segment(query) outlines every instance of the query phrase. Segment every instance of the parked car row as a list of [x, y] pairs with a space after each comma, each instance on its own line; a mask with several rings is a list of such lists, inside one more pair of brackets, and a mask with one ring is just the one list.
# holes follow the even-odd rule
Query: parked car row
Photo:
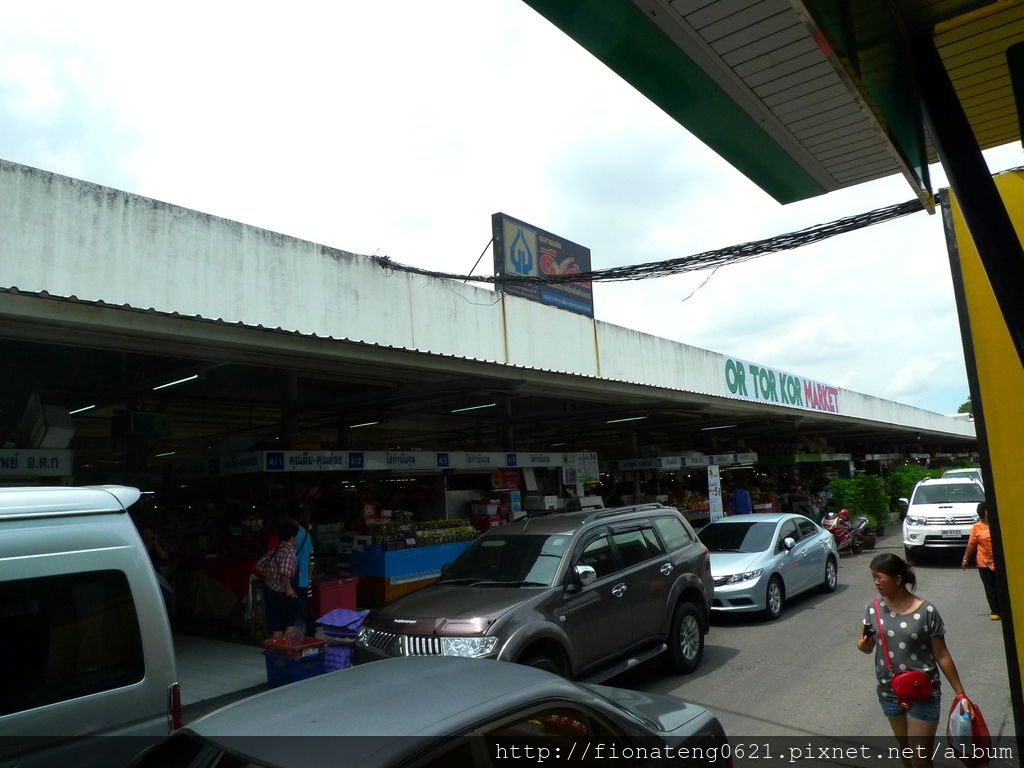
[[[676, 509], [652, 504], [534, 517], [488, 531], [446, 568], [438, 581], [369, 614], [358, 636], [355, 667], [287, 685], [230, 705], [180, 730], [180, 708], [169, 625], [152, 567], [126, 510], [140, 495], [134, 488], [0, 490], [0, 588], [14, 637], [31, 638], [22, 653], [9, 657], [5, 679], [19, 681], [0, 697], [0, 729], [25, 767], [100, 759], [104, 765], [124, 764], [128, 756], [97, 751], [86, 742], [39, 739], [133, 733], [162, 740], [137, 760], [138, 768], [254, 763], [278, 767], [315, 761], [308, 749], [322, 749], [333, 765], [479, 765], [499, 761], [494, 749], [503, 744], [568, 749], [574, 744], [721, 747], [727, 738], [713, 712], [678, 699], [610, 688], [597, 684], [658, 655], [675, 674], [693, 672], [701, 662], [712, 611], [758, 611], [776, 619], [787, 599], [813, 587], [834, 591], [839, 557], [832, 535], [802, 515], [761, 513], [720, 520], [697, 533]], [[296, 752], [286, 741], [251, 737], [274, 735], [346, 737], [342, 750], [328, 738]], [[80, 671], [60, 660], [88, 659]], [[22, 664], [26, 654], [40, 657], [37, 665]], [[50, 648], [34, 643], [38, 636], [50, 638]]]

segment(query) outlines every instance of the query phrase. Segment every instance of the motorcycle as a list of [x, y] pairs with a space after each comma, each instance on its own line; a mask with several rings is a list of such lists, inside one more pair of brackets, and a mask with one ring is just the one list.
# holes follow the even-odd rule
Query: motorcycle
[[864, 548], [864, 537], [868, 523], [868, 519], [861, 515], [851, 522], [849, 518], [849, 512], [845, 508], [838, 511], [830, 510], [822, 517], [821, 526], [831, 532], [836, 541], [837, 547], [840, 553], [847, 551], [858, 555]]

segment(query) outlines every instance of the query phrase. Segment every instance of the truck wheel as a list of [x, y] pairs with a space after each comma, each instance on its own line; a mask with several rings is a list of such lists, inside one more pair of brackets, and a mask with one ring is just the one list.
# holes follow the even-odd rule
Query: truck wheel
[[544, 670], [560, 676], [564, 676], [564, 672], [558, 662], [548, 656], [541, 654], [530, 654], [517, 661], [522, 665]]
[[697, 608], [690, 602], [682, 601], [677, 606], [671, 623], [668, 640], [668, 648], [664, 657], [667, 668], [672, 672], [683, 674], [692, 672], [698, 667], [704, 650], [704, 636]]

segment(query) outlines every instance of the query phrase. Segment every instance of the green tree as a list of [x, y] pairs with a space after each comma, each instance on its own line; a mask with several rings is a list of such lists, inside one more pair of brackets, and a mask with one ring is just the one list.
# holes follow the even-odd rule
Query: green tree
[[957, 413], [969, 413], [973, 418], [973, 408], [972, 403], [970, 397], [969, 399], [959, 406]]

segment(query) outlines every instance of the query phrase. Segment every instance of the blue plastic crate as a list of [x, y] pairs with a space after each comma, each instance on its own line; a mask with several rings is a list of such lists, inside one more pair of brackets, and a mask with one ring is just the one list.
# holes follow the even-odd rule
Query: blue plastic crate
[[326, 654], [322, 652], [304, 657], [295, 658], [273, 653], [264, 653], [266, 665], [268, 683], [272, 686], [278, 686], [310, 678], [326, 672]]
[[351, 664], [351, 646], [328, 646], [326, 652], [326, 670], [331, 671], [348, 668]]

